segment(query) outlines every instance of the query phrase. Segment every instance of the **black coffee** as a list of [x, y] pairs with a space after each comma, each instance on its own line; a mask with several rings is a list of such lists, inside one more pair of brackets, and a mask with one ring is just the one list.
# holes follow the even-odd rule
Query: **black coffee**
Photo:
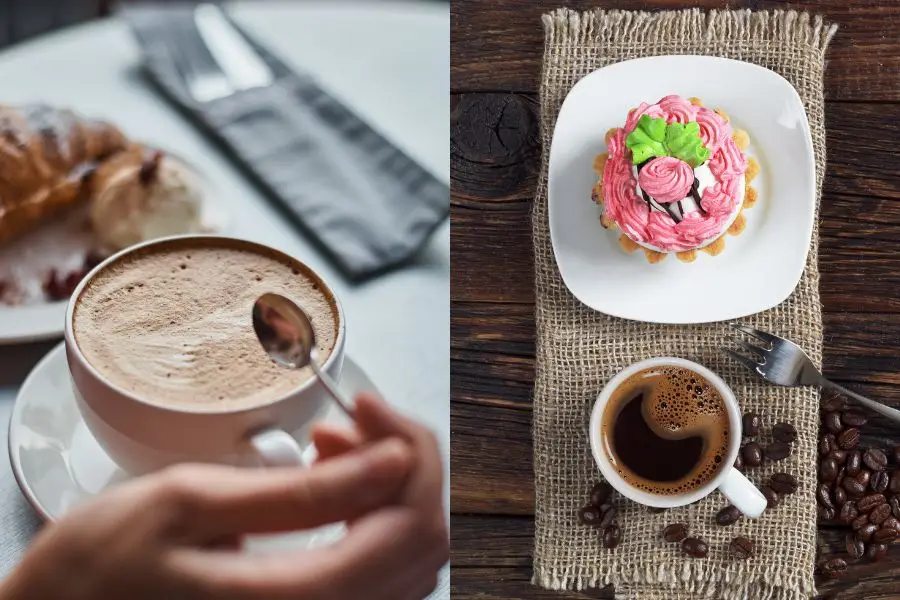
[[614, 391], [604, 411], [601, 427], [609, 459], [623, 478], [631, 485], [650, 493], [666, 495], [682, 494], [703, 485], [716, 476], [724, 464], [728, 449], [729, 419], [724, 400], [712, 384], [696, 372], [678, 367], [667, 366], [646, 369], [630, 377]]

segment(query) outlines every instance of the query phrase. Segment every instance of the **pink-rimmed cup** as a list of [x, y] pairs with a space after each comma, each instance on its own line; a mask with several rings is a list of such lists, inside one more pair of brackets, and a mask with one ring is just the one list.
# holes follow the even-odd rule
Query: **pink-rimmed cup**
[[331, 288], [313, 270], [297, 259], [265, 245], [231, 237], [207, 235], [188, 235], [157, 239], [128, 248], [106, 259], [87, 274], [73, 292], [66, 311], [65, 330], [65, 349], [77, 405], [89, 430], [109, 456], [125, 471], [138, 475], [179, 463], [198, 462], [246, 466], [262, 464], [272, 466], [304, 465], [302, 442], [311, 424], [324, 413], [332, 399], [314, 376], [285, 395], [271, 402], [247, 408], [218, 411], [193, 411], [183, 407], [165, 406], [134, 395], [116, 386], [90, 363], [79, 348], [74, 332], [74, 316], [79, 297], [91, 280], [114, 264], [137, 253], [149, 253], [187, 246], [217, 245], [269, 256], [292, 265], [314, 281], [332, 304], [337, 326], [336, 344], [322, 367], [333, 379], [339, 379], [343, 364], [346, 333], [345, 318], [339, 301]]

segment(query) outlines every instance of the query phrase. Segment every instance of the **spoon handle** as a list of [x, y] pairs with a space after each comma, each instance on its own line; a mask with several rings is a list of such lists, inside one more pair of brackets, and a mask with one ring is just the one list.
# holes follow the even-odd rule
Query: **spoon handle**
[[351, 419], [354, 419], [354, 415], [351, 401], [340, 391], [336, 382], [325, 371], [321, 370], [314, 359], [310, 361], [310, 365], [322, 384], [347, 416]]

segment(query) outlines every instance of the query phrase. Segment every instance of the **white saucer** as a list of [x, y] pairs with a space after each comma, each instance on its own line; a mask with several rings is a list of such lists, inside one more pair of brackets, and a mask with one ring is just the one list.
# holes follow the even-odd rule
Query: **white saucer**
[[[76, 406], [66, 362], [64, 344], [60, 343], [37, 364], [22, 385], [12, 412], [9, 428], [9, 454], [13, 473], [25, 497], [39, 515], [49, 521], [58, 520], [75, 506], [93, 497], [112, 485], [126, 480], [130, 477], [118, 468], [100, 447], [86, 427]], [[280, 547], [307, 548], [330, 543], [343, 535], [344, 527], [339, 525], [285, 535], [258, 537], [248, 541], [248, 548], [266, 550]], [[342, 390], [352, 397], [362, 390], [377, 391], [375, 385], [350, 357], [346, 357], [340, 383]], [[326, 420], [347, 423], [346, 418], [334, 405], [325, 416]], [[307, 458], [314, 459], [315, 451], [311, 445], [307, 450]]]
[[[745, 62], [705, 56], [659, 56], [620, 62], [589, 73], [571, 89], [560, 110], [551, 145], [549, 163], [549, 224], [555, 257], [564, 283], [581, 302], [596, 310], [617, 317], [647, 322], [685, 324], [731, 320], [768, 309], [788, 298], [802, 275], [809, 249], [816, 206], [814, 156], [807, 117], [801, 99], [791, 84], [773, 71]], [[683, 263], [673, 256], [658, 264], [649, 264], [642, 253], [626, 254], [617, 243], [618, 233], [601, 228], [598, 209], [589, 197], [597, 178], [591, 167], [595, 156], [605, 149], [604, 133], [612, 127], [620, 126], [628, 110], [643, 101], [652, 103], [669, 94], [700, 97], [706, 106], [723, 108], [736, 127], [748, 131], [751, 142], [748, 152], [761, 164], [760, 176], [752, 181], [760, 199], [747, 213], [747, 228], [739, 237], [727, 236], [724, 252], [714, 258], [701, 252], [694, 264]]]

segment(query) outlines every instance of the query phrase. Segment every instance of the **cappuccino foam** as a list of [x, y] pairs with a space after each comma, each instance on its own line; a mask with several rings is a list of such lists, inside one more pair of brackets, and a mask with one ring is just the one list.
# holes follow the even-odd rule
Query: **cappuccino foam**
[[314, 375], [310, 367], [294, 370], [277, 366], [262, 349], [253, 330], [251, 312], [255, 300], [264, 292], [275, 292], [294, 300], [310, 317], [316, 337], [319, 364], [323, 364], [333, 350], [337, 334], [337, 311], [329, 295], [314, 276], [278, 257], [234, 247], [228, 240], [178, 243], [129, 255], [107, 267], [90, 281], [76, 301], [73, 320], [74, 341], [89, 363], [114, 386], [153, 404], [196, 411], [217, 411], [247, 408], [272, 402], [288, 393]]

